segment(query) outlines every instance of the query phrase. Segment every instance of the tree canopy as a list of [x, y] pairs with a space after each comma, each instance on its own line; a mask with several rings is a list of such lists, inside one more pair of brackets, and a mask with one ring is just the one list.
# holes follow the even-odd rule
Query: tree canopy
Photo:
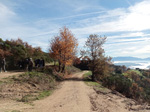
[[16, 68], [17, 62], [26, 58], [30, 58], [29, 57], [34, 59], [41, 58], [47, 60], [45, 61], [49, 61], [50, 59], [50, 57], [46, 54], [48, 53], [43, 52], [40, 47], [33, 47], [26, 42], [24, 42], [20, 39], [19, 38], [16, 40], [10, 39], [12, 40], [7, 40], [5, 41], [0, 38], [0, 58], [1, 58], [5, 57], [7, 62], [7, 67], [12, 69], [15, 68]]
[[104, 48], [103, 50], [102, 46], [105, 42], [106, 41], [106, 37], [105, 36], [103, 37], [100, 36], [95, 34], [93, 34], [88, 37], [86, 42], [85, 43], [85, 47], [86, 49], [81, 51], [82, 58], [83, 56], [85, 57], [87, 57], [85, 58], [89, 60], [89, 65], [88, 65], [90, 70], [92, 71], [92, 80], [96, 80], [100, 78], [100, 76], [102, 76], [106, 74], [107, 72], [108, 74], [109, 68], [109, 64], [111, 60], [111, 58], [105, 57], [104, 52]]
[[65, 27], [64, 26], [61, 30], [60, 28], [59, 35], [54, 37], [50, 42], [50, 48], [49, 52], [51, 57], [52, 57], [59, 62], [59, 71], [65, 72], [64, 71], [66, 65], [71, 65], [75, 56], [76, 52], [76, 47], [77, 49], [78, 44], [77, 40], [69, 29]]

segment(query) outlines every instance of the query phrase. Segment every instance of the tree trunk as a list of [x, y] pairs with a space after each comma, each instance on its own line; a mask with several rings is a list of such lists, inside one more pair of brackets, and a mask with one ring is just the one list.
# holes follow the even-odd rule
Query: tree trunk
[[56, 66], [56, 60], [54, 60], [54, 66]]
[[65, 73], [65, 65], [64, 63], [62, 69], [61, 73]]
[[95, 75], [93, 71], [92, 72], [92, 81], [95, 81]]
[[61, 62], [59, 60], [59, 68], [58, 72], [62, 71], [61, 70]]
[[95, 60], [93, 58], [92, 63], [92, 70], [91, 68], [92, 72], [92, 81], [95, 81]]

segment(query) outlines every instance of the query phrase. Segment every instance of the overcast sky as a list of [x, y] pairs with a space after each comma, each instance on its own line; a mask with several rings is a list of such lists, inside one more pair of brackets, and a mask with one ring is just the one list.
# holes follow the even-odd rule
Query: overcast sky
[[0, 0], [0, 36], [3, 40], [10, 39], [17, 39], [18, 37], [25, 41], [34, 46], [40, 46], [44, 51], [48, 51], [48, 47], [50, 39], [57, 35], [60, 27], [67, 26], [72, 32], [79, 41], [79, 48], [82, 48], [87, 37], [91, 34], [97, 34], [103, 36], [107, 36], [107, 41], [104, 46], [105, 51], [107, 56], [115, 57], [118, 56], [132, 56], [144, 58], [146, 57], [150, 57], [150, 0]]

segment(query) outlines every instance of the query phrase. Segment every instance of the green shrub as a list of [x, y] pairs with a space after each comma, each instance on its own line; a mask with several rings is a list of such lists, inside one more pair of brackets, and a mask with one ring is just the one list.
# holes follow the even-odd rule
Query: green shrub
[[44, 91], [40, 93], [36, 98], [38, 100], [42, 99], [48, 96], [53, 92], [51, 91]]
[[89, 71], [87, 72], [83, 75], [83, 79], [86, 81], [93, 80], [91, 79], [92, 73], [93, 72]]
[[48, 68], [47, 66], [47, 68], [45, 67], [43, 71], [45, 73], [49, 74], [53, 74], [53, 72], [52, 68]]
[[109, 76], [104, 78], [103, 81], [103, 86], [107, 87], [113, 90], [115, 90], [126, 95], [127, 96], [131, 95], [130, 94], [130, 88], [132, 84], [131, 80], [130, 80], [126, 77], [120, 74], [113, 74]]
[[17, 110], [13, 110], [10, 112], [22, 112], [18, 110]]
[[22, 97], [19, 101], [24, 102], [29, 102], [34, 101], [36, 97], [32, 95], [26, 95]]

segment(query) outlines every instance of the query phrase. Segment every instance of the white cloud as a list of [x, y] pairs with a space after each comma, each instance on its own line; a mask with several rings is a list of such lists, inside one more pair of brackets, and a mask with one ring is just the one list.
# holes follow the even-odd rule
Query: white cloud
[[[24, 41], [26, 41], [33, 45], [34, 46], [40, 46], [45, 50], [47, 49], [45, 45], [47, 45], [48, 44], [51, 37], [59, 31], [57, 30], [61, 27], [57, 24], [55, 24], [51, 22], [44, 20], [39, 20], [28, 22], [21, 21], [22, 17], [21, 19], [20, 15], [16, 14], [14, 10], [11, 9], [7, 6], [1, 3], [0, 4], [0, 38], [4, 39], [2, 40], [10, 39], [15, 39], [20, 38]], [[46, 40], [44, 45], [43, 39]], [[49, 27], [48, 25], [49, 23]], [[39, 41], [41, 42], [38, 42]]]
[[[150, 21], [149, 23], [150, 17], [150, 1], [148, 0], [144, 0], [146, 1], [141, 2], [129, 7], [128, 9], [120, 8], [108, 11], [107, 14], [101, 15], [99, 17], [95, 17], [95, 21], [92, 21], [93, 25], [89, 24], [89, 26], [87, 27], [78, 28], [74, 29], [75, 32], [81, 34], [98, 33], [100, 33], [105, 32], [105, 33], [109, 32], [113, 32], [130, 31], [138, 31], [149, 30], [150, 28]], [[99, 19], [103, 19], [102, 23], [101, 21], [100, 23]], [[91, 20], [91, 18], [88, 19]], [[108, 18], [110, 19], [107, 19]], [[87, 22], [87, 19], [86, 20]]]
[[[64, 0], [72, 7], [75, 12], [70, 16], [54, 18], [46, 18], [35, 20], [31, 20], [31, 22], [22, 20], [23, 18], [17, 13], [9, 7], [1, 3], [0, 4], [0, 36], [4, 39], [18, 38], [19, 37], [35, 46], [41, 46], [44, 50], [48, 49], [46, 47], [50, 38], [57, 34], [60, 28], [65, 25], [71, 29], [74, 34], [75, 34], [79, 41], [79, 47], [83, 46], [87, 36], [94, 33], [107, 35], [112, 33], [114, 35], [108, 37], [107, 42], [104, 47], [106, 49], [106, 53], [111, 56], [118, 56], [122, 55], [122, 56], [126, 55], [130, 56], [143, 57], [150, 56], [150, 51], [147, 49], [150, 49], [149, 42], [150, 44], [150, 33], [143, 32], [150, 30], [150, 0], [145, 0], [141, 2], [135, 4], [126, 9], [124, 8], [119, 8], [112, 10], [106, 10], [101, 7], [96, 5], [96, 9], [100, 9], [101, 10], [92, 12], [84, 13], [78, 13], [91, 7], [91, 4], [89, 3], [84, 4], [86, 0], [82, 2], [75, 2], [75, 6], [72, 2], [75, 1]], [[141, 37], [139, 38], [133, 38], [131, 37]]]
[[150, 56], [150, 44], [149, 46], [150, 40], [146, 41], [147, 40], [143, 41], [137, 41], [127, 42], [121, 43], [117, 43], [107, 44], [109, 45], [105, 44], [104, 48], [106, 49], [106, 54], [107, 54], [114, 57], [115, 56], [131, 56], [143, 58], [148, 57]]
[[[112, 33], [117, 33], [117, 35], [113, 34], [113, 36], [108, 36], [107, 41], [105, 45], [104, 46], [107, 55], [114, 56], [128, 56], [145, 57], [149, 57], [150, 55], [150, 44], [149, 46], [150, 40], [150, 32], [147, 31], [149, 31], [150, 29], [150, 2], [149, 0], [145, 0], [141, 2], [140, 2], [130, 6], [130, 7], [126, 9], [124, 8], [120, 8], [109, 11], [106, 13], [96, 17], [94, 17], [80, 21], [79, 22], [81, 27], [79, 28], [74, 28], [73, 31], [74, 32], [78, 35], [87, 35], [95, 33], [102, 34], [106, 34], [107, 37], [107, 33], [111, 34]], [[83, 22], [83, 24], [88, 23], [84, 26], [86, 27], [82, 26], [82, 22]], [[149, 33], [145, 33], [145, 31], [146, 31]], [[107, 43], [109, 43], [111, 44], [107, 44]]]
[[108, 36], [107, 39], [115, 39], [119, 38], [132, 37], [143, 37], [150, 36], [150, 34], [146, 34], [142, 32], [136, 32], [132, 33], [125, 33], [118, 35], [112, 36]]
[[4, 5], [0, 3], [0, 20], [8, 19], [10, 17], [15, 15], [15, 13], [9, 9], [9, 8]]

